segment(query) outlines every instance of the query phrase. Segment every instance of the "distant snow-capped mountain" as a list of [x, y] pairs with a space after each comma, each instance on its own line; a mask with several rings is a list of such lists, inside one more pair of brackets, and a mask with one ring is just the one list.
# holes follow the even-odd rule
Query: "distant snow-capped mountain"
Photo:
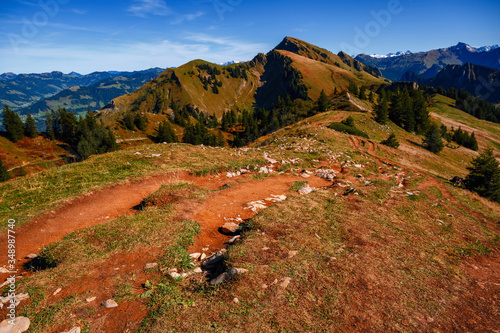
[[475, 49], [480, 52], [487, 52], [500, 48], [500, 45], [496, 44], [491, 46], [476, 47]]
[[241, 62], [240, 61], [236, 61], [234, 60], [232, 61], [225, 62], [223, 63], [219, 63], [219, 65], [225, 66], [233, 64], [237, 64]]
[[385, 55], [381, 55], [377, 54], [370, 55], [371, 57], [380, 59], [385, 58], [390, 58], [404, 55], [411, 54], [412, 54], [412, 52], [408, 50], [406, 51], [401, 51], [394, 53], [390, 53]]

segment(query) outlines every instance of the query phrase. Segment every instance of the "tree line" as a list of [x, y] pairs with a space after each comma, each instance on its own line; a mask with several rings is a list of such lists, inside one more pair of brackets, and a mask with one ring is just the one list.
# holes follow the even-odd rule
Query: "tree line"
[[2, 115], [3, 123], [7, 137], [11, 141], [15, 143], [21, 140], [26, 137], [32, 138], [36, 138], [38, 136], [38, 132], [36, 122], [29, 112], [23, 124], [23, 122], [18, 114], [10, 109], [6, 104], [3, 109]]

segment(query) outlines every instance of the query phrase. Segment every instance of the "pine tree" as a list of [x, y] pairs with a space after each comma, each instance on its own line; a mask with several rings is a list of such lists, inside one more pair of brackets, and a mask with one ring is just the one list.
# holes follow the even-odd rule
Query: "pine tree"
[[38, 135], [38, 133], [35, 119], [28, 113], [28, 115], [24, 124], [24, 135], [27, 137], [32, 138], [36, 138]]
[[388, 120], [389, 113], [388, 104], [386, 98], [382, 98], [379, 102], [379, 103], [375, 105], [374, 109], [375, 113], [375, 121], [376, 121], [381, 124], [386, 124]]
[[391, 133], [389, 137], [385, 140], [381, 141], [381, 144], [385, 145], [390, 147], [397, 148], [400, 146], [399, 142], [398, 142], [394, 133]]
[[365, 100], [367, 99], [366, 94], [366, 88], [367, 90], [366, 86], [361, 86], [359, 90], [359, 97], [361, 100]]
[[500, 203], [500, 168], [498, 162], [493, 154], [493, 150], [490, 148], [484, 151], [476, 158], [471, 161], [471, 165], [466, 169], [470, 172], [466, 179], [466, 186], [468, 189], [476, 192], [482, 196], [489, 198]]
[[11, 178], [9, 173], [5, 165], [2, 160], [1, 158], [0, 161], [0, 182], [4, 182], [10, 180]]
[[421, 134], [426, 132], [430, 125], [430, 118], [429, 113], [427, 109], [427, 102], [423, 94], [420, 90], [415, 90], [413, 98], [413, 110], [415, 125], [415, 130], [417, 134]]
[[327, 111], [329, 105], [329, 101], [327, 96], [324, 90], [322, 90], [316, 102], [317, 110], [319, 112], [323, 112]]
[[373, 103], [374, 101], [374, 96], [373, 91], [370, 91], [369, 96], [368, 98], [369, 102]]
[[128, 111], [124, 114], [123, 123], [126, 129], [134, 131], [135, 129], [136, 131], [136, 127], [134, 123], [134, 118], [132, 114]]
[[147, 127], [147, 118], [144, 116], [139, 112], [138, 111], [135, 115], [134, 120], [134, 124], [137, 128], [138, 129], [142, 131], [145, 131]]
[[444, 143], [443, 143], [441, 135], [441, 131], [439, 127], [433, 124], [434, 125], [431, 125], [427, 132], [426, 131], [424, 142], [423, 140], [424, 145], [426, 145], [428, 150], [436, 154], [437, 154], [442, 151], [444, 147]]
[[159, 125], [158, 129], [156, 131], [155, 141], [159, 143], [165, 142], [170, 143], [178, 142], [178, 140], [174, 130], [172, 128], [167, 120], [163, 120]]
[[5, 104], [3, 111], [3, 121], [7, 135], [8, 139], [15, 143], [24, 138], [24, 131], [23, 124], [18, 114], [13, 111]]
[[352, 82], [349, 84], [348, 91], [355, 96], [358, 96], [359, 92], [358, 88], [355, 83]]

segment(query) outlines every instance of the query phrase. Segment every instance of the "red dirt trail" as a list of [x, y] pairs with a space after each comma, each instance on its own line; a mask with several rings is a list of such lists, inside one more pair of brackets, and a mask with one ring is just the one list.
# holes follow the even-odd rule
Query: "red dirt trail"
[[[147, 178], [134, 182], [109, 187], [72, 200], [55, 211], [39, 216], [32, 221], [16, 229], [16, 253], [18, 260], [18, 266], [22, 266], [27, 260], [23, 259], [29, 254], [38, 253], [43, 247], [61, 239], [72, 232], [108, 222], [121, 216], [129, 215], [135, 212], [134, 207], [138, 205], [150, 194], [158, 190], [162, 184], [181, 180], [190, 181], [198, 185], [214, 188], [220, 186], [220, 181], [209, 181], [207, 177], [199, 177], [191, 176], [186, 170]], [[7, 263], [7, 251], [0, 251], [0, 267]], [[0, 248], [7, 248], [7, 234], [3, 232], [0, 241]]]

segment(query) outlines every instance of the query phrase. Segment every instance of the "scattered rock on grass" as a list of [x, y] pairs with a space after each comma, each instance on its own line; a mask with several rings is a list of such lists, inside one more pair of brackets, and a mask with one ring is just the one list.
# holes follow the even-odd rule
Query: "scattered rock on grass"
[[109, 308], [113, 308], [118, 307], [118, 305], [114, 300], [110, 299], [107, 300], [102, 303], [102, 304], [104, 307]]
[[230, 245], [231, 245], [237, 242], [241, 237], [240, 235], [236, 235], [226, 242], [224, 243]]
[[62, 288], [58, 288], [58, 289], [54, 291], [53, 296], [55, 296], [62, 291]]
[[213, 279], [210, 283], [213, 285], [218, 285], [228, 281], [238, 274], [243, 274], [248, 272], [248, 270], [240, 268], [232, 268], [230, 269], [224, 273], [220, 274], [217, 278]]
[[36, 259], [38, 256], [38, 254], [30, 254], [26, 256], [25, 259]]
[[282, 279], [279, 286], [284, 289], [286, 289], [290, 283], [292, 279], [290, 277], [286, 277]]
[[223, 249], [218, 252], [214, 254], [209, 257], [204, 261], [203, 261], [201, 266], [204, 268], [209, 268], [217, 264], [223, 260], [225, 255], [226, 249]]
[[10, 319], [3, 320], [0, 324], [0, 333], [19, 333], [24, 332], [28, 330], [30, 326], [30, 321], [28, 318], [24, 317], [17, 317], [14, 319], [13, 326]]
[[145, 266], [145, 268], [146, 270], [151, 269], [157, 266], [159, 264], [155, 263], [147, 263]]
[[91, 298], [87, 298], [86, 301], [88, 303], [90, 303], [94, 301], [97, 297], [89, 297]]
[[313, 187], [311, 187], [308, 185], [298, 190], [298, 193], [301, 195], [305, 195], [309, 194], [315, 190], [315, 188]]

